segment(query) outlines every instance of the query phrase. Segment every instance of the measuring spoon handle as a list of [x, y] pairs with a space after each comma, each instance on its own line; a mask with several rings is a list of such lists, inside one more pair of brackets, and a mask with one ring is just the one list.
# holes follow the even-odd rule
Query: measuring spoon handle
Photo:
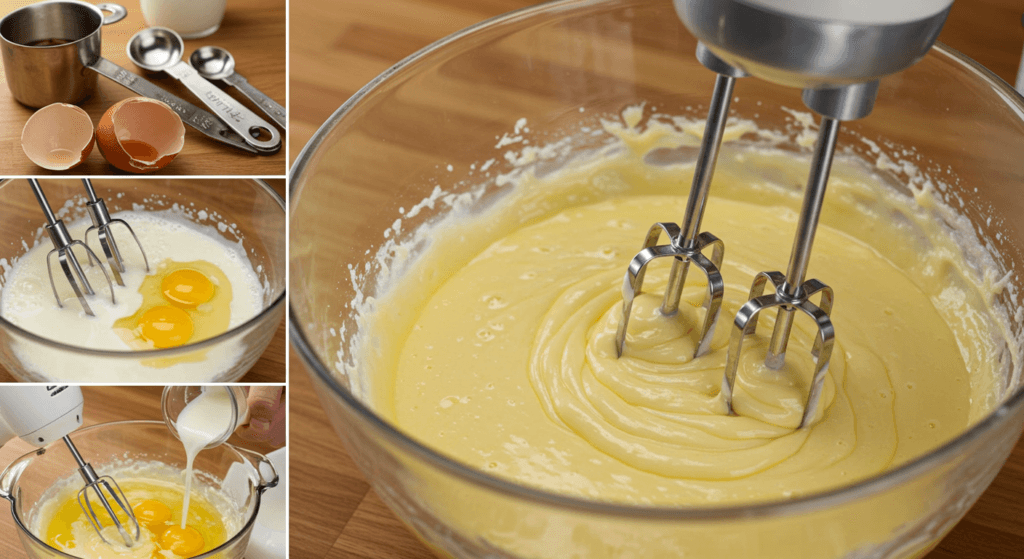
[[[282, 141], [280, 133], [276, 128], [243, 106], [197, 73], [193, 68], [183, 61], [180, 61], [164, 71], [177, 79], [230, 127], [242, 136], [246, 142], [262, 152], [280, 149]], [[253, 131], [259, 131], [270, 136], [266, 141], [253, 137]]]
[[231, 130], [215, 116], [168, 92], [158, 86], [102, 57], [89, 66], [90, 69], [142, 96], [158, 100], [166, 104], [179, 115], [183, 122], [208, 137], [251, 153], [257, 153], [257, 150], [247, 144], [242, 137]]
[[226, 83], [233, 86], [240, 92], [253, 102], [271, 119], [283, 129], [287, 129], [287, 117], [285, 108], [253, 86], [242, 76], [236, 73], [222, 80]]

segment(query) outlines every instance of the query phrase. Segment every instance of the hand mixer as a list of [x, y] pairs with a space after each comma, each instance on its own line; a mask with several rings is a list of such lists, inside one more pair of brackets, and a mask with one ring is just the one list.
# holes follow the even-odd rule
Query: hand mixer
[[[79, 472], [85, 481], [85, 486], [78, 494], [78, 502], [93, 527], [106, 543], [110, 543], [103, 534], [103, 525], [94, 507], [97, 503], [102, 506], [126, 546], [131, 547], [140, 537], [140, 527], [130, 504], [115, 480], [109, 476], [98, 476], [90, 464], [84, 460], [68, 434], [81, 426], [84, 401], [81, 389], [75, 386], [34, 386], [5, 386], [0, 389], [0, 447], [16, 436], [33, 446], [42, 447], [58, 439], [63, 440], [79, 466]], [[118, 512], [124, 517], [125, 521], [118, 518]]]
[[[623, 312], [616, 338], [618, 354], [622, 355], [632, 303], [641, 288], [646, 265], [657, 257], [672, 256], [674, 260], [661, 312], [667, 315], [675, 314], [689, 264], [695, 264], [708, 278], [707, 310], [694, 357], [699, 356], [709, 348], [722, 297], [722, 279], [719, 271], [725, 245], [711, 234], [698, 232], [725, 125], [735, 79], [749, 74], [782, 85], [801, 88], [803, 103], [822, 118], [786, 275], [774, 270], [756, 274], [747, 300], [735, 317], [721, 389], [727, 413], [734, 413], [732, 399], [744, 337], [755, 334], [759, 313], [770, 308], [779, 310], [764, 365], [775, 370], [782, 368], [796, 310], [812, 318], [818, 331], [811, 351], [815, 366], [800, 426], [809, 426], [814, 418], [836, 335], [830, 318], [834, 297], [832, 289], [818, 280], [805, 277], [841, 122], [866, 117], [872, 110], [881, 77], [903, 70], [920, 60], [936, 41], [953, 0], [918, 0], [910, 3], [887, 0], [674, 0], [675, 9], [684, 24], [698, 39], [697, 59], [706, 67], [718, 73], [682, 228], [667, 222], [652, 226], [641, 250], [631, 262], [623, 283]], [[662, 231], [672, 239], [669, 245], [655, 245]], [[710, 260], [702, 253], [709, 245], [713, 249]], [[769, 281], [775, 293], [763, 294]], [[818, 305], [810, 299], [819, 296]]]

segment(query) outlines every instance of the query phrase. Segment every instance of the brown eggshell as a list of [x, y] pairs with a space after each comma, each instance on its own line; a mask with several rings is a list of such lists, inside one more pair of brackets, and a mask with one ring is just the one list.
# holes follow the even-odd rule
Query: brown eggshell
[[158, 170], [170, 163], [183, 147], [185, 131], [181, 118], [167, 105], [159, 101], [143, 97], [134, 97], [120, 101], [109, 108], [100, 119], [96, 133], [96, 142], [103, 156], [115, 167], [127, 172], [142, 173]]
[[68, 170], [82, 163], [92, 151], [94, 139], [93, 125], [89, 116], [83, 109], [74, 105], [55, 103], [37, 110], [28, 120], [23, 128], [21, 143], [23, 150], [32, 162], [48, 170]]

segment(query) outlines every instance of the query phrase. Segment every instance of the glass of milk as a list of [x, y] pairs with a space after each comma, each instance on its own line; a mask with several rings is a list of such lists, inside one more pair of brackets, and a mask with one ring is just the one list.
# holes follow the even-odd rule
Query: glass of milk
[[145, 22], [152, 27], [164, 27], [172, 29], [185, 39], [192, 39], [206, 37], [217, 31], [221, 24], [225, 11], [226, 0], [140, 0], [141, 9]]
[[194, 434], [198, 431], [203, 433], [202, 445], [196, 450], [215, 447], [227, 441], [237, 427], [248, 421], [247, 393], [239, 386], [166, 386], [162, 396], [162, 409], [165, 422], [172, 434], [184, 442], [183, 435]]

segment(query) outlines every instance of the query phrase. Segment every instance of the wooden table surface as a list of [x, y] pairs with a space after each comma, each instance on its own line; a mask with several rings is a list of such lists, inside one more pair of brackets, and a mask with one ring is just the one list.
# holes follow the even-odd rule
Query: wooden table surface
[[[239, 382], [250, 383], [282, 383], [286, 381], [285, 351], [286, 345], [286, 321], [282, 320], [267, 348], [250, 371], [243, 376]], [[266, 179], [267, 183], [280, 195], [284, 198], [286, 181], [282, 179]], [[0, 383], [17, 381], [4, 367], [0, 366]]]
[[[186, 60], [193, 51], [201, 46], [214, 45], [227, 49], [235, 59], [235, 70], [254, 86], [279, 103], [285, 106], [286, 81], [286, 0], [228, 0], [224, 20], [219, 30], [205, 38], [185, 41], [183, 56]], [[205, 175], [284, 176], [286, 169], [286, 148], [273, 155], [254, 155], [211, 139], [186, 125], [185, 144], [180, 154], [166, 167], [155, 174]], [[102, 53], [103, 57], [205, 110], [205, 106], [180, 83], [163, 73], [148, 73], [137, 67], [127, 58], [126, 45], [133, 35], [147, 26], [143, 19], [138, 0], [117, 1], [128, 10], [127, 17], [119, 22], [105, 26], [102, 31]], [[36, 111], [15, 101], [7, 87], [5, 75], [0, 74], [0, 176], [44, 175], [53, 173], [33, 164], [24, 153], [19, 140], [26, 121]], [[108, 107], [119, 101], [137, 94], [99, 75], [96, 93], [79, 105], [90, 115], [94, 127]], [[84, 164], [59, 174], [86, 175], [128, 175], [108, 163], [95, 147]], [[0, 0], [0, 17], [20, 7], [38, 0]], [[232, 88], [215, 81], [232, 97], [266, 120], [251, 102]]]
[[[532, 4], [530, 0], [304, 0], [290, 3], [290, 125], [292, 137], [290, 161], [336, 108], [362, 86], [402, 58], [440, 38], [483, 19]], [[363, 557], [368, 558], [425, 559], [433, 556], [384, 506], [335, 437], [300, 360], [293, 350], [290, 354], [291, 431], [290, 475], [291, 479], [290, 542], [291, 557], [305, 559]], [[1024, 445], [1020, 443], [996, 480], [967, 516], [927, 559], [1024, 557]], [[1022, 0], [957, 0], [939, 39], [983, 64], [1012, 85], [1024, 46], [1021, 22]]]
[[[131, 387], [111, 386], [82, 388], [85, 402], [83, 426], [122, 420], [153, 420], [162, 421], [161, 402], [162, 386]], [[0, 557], [7, 559], [29, 559], [18, 537], [18, 529], [9, 510], [9, 506], [3, 506], [3, 511], [0, 515]], [[0, 449], [0, 471], [17, 458], [35, 449], [19, 439], [13, 439]], [[268, 445], [243, 441], [236, 434], [227, 441], [231, 444], [265, 454], [275, 450]]]

